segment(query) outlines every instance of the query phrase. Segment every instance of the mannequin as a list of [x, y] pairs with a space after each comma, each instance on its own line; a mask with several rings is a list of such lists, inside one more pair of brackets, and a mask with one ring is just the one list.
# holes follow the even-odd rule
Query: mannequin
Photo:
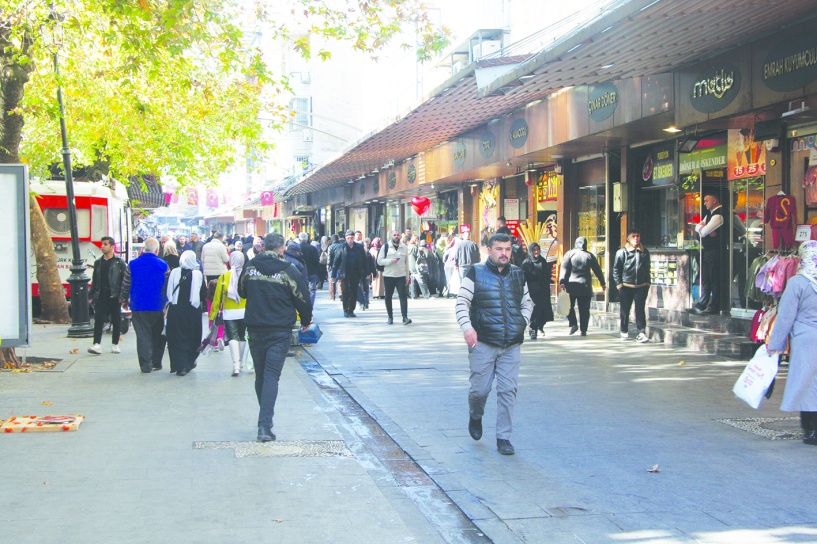
[[796, 228], [797, 220], [796, 198], [780, 190], [776, 195], [771, 196], [767, 201], [764, 213], [764, 223], [768, 223], [771, 229], [774, 249], [791, 249], [794, 241], [794, 232]]

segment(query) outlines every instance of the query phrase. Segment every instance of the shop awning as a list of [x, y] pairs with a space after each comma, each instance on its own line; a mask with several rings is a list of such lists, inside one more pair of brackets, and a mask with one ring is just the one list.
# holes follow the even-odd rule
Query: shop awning
[[[730, 49], [814, 17], [815, 5], [813, 0], [656, 0], [620, 0], [611, 3], [592, 20], [538, 51], [515, 51], [511, 45], [509, 63], [513, 68], [495, 69], [503, 62], [502, 57], [486, 59], [466, 67], [432, 92], [416, 107], [387, 125], [363, 137], [335, 159], [318, 168], [298, 183], [286, 189], [285, 195], [289, 196], [342, 185], [389, 162], [406, 159], [566, 87], [593, 84], [620, 79], [664, 73], [705, 60]], [[481, 78], [478, 88], [476, 72], [493, 68], [492, 77]]]

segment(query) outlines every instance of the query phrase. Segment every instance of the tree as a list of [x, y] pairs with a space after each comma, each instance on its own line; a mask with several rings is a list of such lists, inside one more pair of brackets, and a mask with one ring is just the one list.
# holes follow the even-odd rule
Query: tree
[[[0, 162], [27, 162], [33, 175], [45, 176], [49, 166], [59, 162], [58, 107], [55, 100], [57, 83], [65, 93], [66, 116], [73, 159], [77, 166], [106, 165], [111, 176], [126, 183], [129, 176], [152, 173], [175, 177], [180, 185], [211, 181], [231, 165], [245, 148], [259, 158], [270, 148], [265, 129], [284, 126], [288, 109], [275, 100], [288, 88], [285, 74], [277, 74], [250, 40], [244, 26], [265, 25], [275, 28], [278, 39], [286, 40], [306, 58], [313, 53], [308, 35], [349, 42], [359, 51], [372, 55], [385, 44], [400, 37], [401, 28], [414, 27], [419, 59], [427, 59], [447, 45], [447, 30], [434, 28], [418, 0], [360, 0], [339, 4], [325, 0], [291, 0], [288, 21], [276, 20], [264, 3], [232, 0], [53, 0], [7, 0], [0, 16], [0, 93], [3, 109], [0, 119]], [[40, 285], [57, 285], [55, 256], [40, 237], [47, 236], [44, 228], [32, 228]], [[41, 304], [47, 315], [59, 316], [64, 302], [42, 299]], [[57, 82], [50, 59], [55, 51], [60, 57], [61, 77]], [[320, 49], [314, 53], [322, 59], [330, 59], [329, 50]], [[39, 208], [32, 204], [32, 222], [37, 220]]]

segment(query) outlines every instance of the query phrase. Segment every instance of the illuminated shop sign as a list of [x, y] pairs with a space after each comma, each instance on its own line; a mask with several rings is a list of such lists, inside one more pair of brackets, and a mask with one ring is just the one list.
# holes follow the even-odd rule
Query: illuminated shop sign
[[724, 63], [717, 66], [712, 66], [698, 74], [693, 82], [689, 91], [691, 104], [696, 110], [702, 113], [713, 113], [721, 110], [730, 104], [738, 95], [741, 83], [741, 73], [733, 64]]
[[801, 89], [817, 79], [817, 35], [810, 33], [795, 37], [771, 49], [765, 58], [762, 67], [762, 81], [769, 89], [780, 92], [786, 92]]

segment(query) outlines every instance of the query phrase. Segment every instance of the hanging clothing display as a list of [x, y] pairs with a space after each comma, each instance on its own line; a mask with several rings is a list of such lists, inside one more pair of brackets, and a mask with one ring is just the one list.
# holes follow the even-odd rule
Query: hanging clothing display
[[781, 191], [777, 194], [770, 197], [767, 201], [764, 213], [764, 223], [769, 224], [771, 229], [774, 249], [791, 249], [794, 241], [794, 233], [796, 229], [797, 221], [796, 201], [795, 197], [786, 194]]

